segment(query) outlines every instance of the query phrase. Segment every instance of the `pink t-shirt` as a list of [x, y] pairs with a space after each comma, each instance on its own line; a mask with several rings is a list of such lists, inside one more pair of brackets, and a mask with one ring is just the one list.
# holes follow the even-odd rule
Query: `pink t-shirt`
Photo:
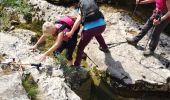
[[[68, 41], [70, 38], [65, 35], [64, 35], [63, 39], [64, 41]], [[62, 25], [63, 24], [55, 24], [56, 28], [59, 29]], [[71, 31], [67, 28], [66, 28], [61, 32], [68, 32]]]
[[156, 0], [156, 9], [157, 11], [161, 11], [167, 8], [166, 4], [166, 0]]
[[[63, 24], [55, 24], [56, 28], [59, 29], [62, 25]], [[66, 28], [61, 32], [68, 32], [71, 31], [67, 28]]]

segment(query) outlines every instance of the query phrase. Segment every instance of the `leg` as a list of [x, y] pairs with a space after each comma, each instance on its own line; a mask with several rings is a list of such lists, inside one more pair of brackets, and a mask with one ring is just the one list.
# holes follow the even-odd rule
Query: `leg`
[[66, 49], [67, 47], [66, 52], [66, 57], [68, 61], [68, 64], [73, 65], [73, 58], [72, 58], [74, 50], [75, 50], [77, 42], [78, 33], [80, 29], [80, 27], [78, 27], [78, 28], [74, 33], [74, 34], [71, 39], [67, 42], [67, 46]]
[[147, 33], [151, 28], [153, 25], [153, 14], [147, 21], [139, 34], [132, 39], [134, 39], [134, 43], [135, 41], [136, 43], [142, 39]]
[[66, 47], [66, 43], [64, 42], [63, 41], [60, 47], [56, 49], [57, 50], [53, 52], [54, 56], [58, 56], [58, 54], [60, 54]]
[[[75, 63], [73, 64], [76, 66], [80, 66], [82, 56], [84, 49], [86, 46], [90, 41], [93, 37], [93, 36], [97, 36], [103, 32], [105, 28], [105, 26], [101, 26], [94, 28], [87, 30], [86, 30], [82, 32], [80, 42], [79, 42], [77, 54]], [[106, 47], [107, 49], [107, 46], [105, 46], [105, 47], [103, 46], [106, 45], [105, 43], [103, 38], [103, 43], [101, 42], [100, 37], [99, 35], [99, 38], [97, 38], [100, 44], [100, 45], [104, 47], [105, 48]]]
[[169, 22], [169, 19], [163, 21], [158, 25], [156, 26], [154, 32], [153, 32], [151, 40], [149, 45], [149, 49], [152, 51], [154, 51], [156, 48], [158, 44], [161, 32], [165, 29]]
[[98, 42], [101, 48], [102, 47], [104, 49], [108, 49], [108, 48], [102, 35], [100, 34], [105, 30], [106, 26], [105, 25], [100, 27], [101, 31], [97, 33], [96, 33], [95, 37]]
[[135, 46], [137, 46], [137, 44], [147, 33], [153, 25], [153, 19], [155, 15], [153, 14], [147, 21], [139, 34], [133, 38], [126, 38], [127, 42], [132, 45]]
[[93, 37], [95, 35], [94, 32], [96, 28], [95, 28], [88, 30], [84, 30], [81, 34], [81, 38], [78, 46], [78, 50], [76, 55], [76, 59], [74, 65], [76, 66], [80, 66], [81, 60], [84, 50], [84, 49], [86, 46], [90, 41]]
[[69, 64], [72, 65], [73, 65], [73, 57], [72, 56], [76, 46], [77, 42], [77, 40], [75, 40], [73, 41], [68, 43], [66, 49], [66, 57], [68, 61]]

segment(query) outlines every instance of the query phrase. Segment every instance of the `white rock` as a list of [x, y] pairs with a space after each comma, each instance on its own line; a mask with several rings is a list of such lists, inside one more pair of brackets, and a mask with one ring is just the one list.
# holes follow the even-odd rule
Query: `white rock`
[[0, 76], [0, 99], [3, 100], [30, 100], [27, 96], [27, 94], [22, 85], [21, 78], [20, 74], [18, 73], [14, 73], [9, 75], [4, 75]]
[[[97, 41], [94, 39], [90, 42], [86, 48], [85, 53], [100, 67], [97, 69], [104, 70], [102, 71], [108, 70], [112, 76], [125, 80], [123, 81], [128, 84], [133, 84], [138, 80], [143, 80], [148, 82], [157, 83], [166, 83], [166, 79], [170, 76], [170, 70], [166, 68], [165, 67], [162, 63], [166, 60], [167, 62], [170, 61], [170, 41], [169, 37], [163, 34], [161, 34], [161, 41], [163, 41], [163, 44], [167, 46], [163, 47], [162, 48], [159, 44], [157, 49], [155, 52], [157, 56], [155, 57], [153, 56], [146, 58], [143, 59], [142, 50], [139, 50], [132, 46], [127, 44], [128, 43], [120, 43], [122, 42], [126, 42], [125, 38], [128, 37], [133, 37], [135, 34], [132, 35], [125, 31], [128, 26], [132, 32], [133, 31], [139, 32], [140, 31], [136, 28], [140, 25], [143, 26], [139, 23], [137, 23], [132, 20], [126, 13], [118, 13], [104, 12], [104, 14], [106, 18], [110, 16], [110, 13], [113, 15], [111, 16], [116, 16], [115, 18], [111, 18], [109, 21], [111, 22], [116, 20], [118, 24], [114, 24], [108, 25], [104, 33], [102, 34], [107, 44], [111, 44], [113, 45], [109, 45], [111, 54], [106, 54], [101, 51], [98, 48], [99, 44], [95, 42]], [[145, 46], [146, 42], [147, 36], [139, 42], [139, 45], [143, 45], [143, 47]], [[165, 52], [163, 56], [160, 56], [161, 52]], [[90, 65], [94, 65], [90, 60], [89, 62]], [[126, 76], [128, 77], [127, 79], [123, 79], [125, 75]], [[139, 63], [141, 59], [142, 57], [142, 64]], [[147, 77], [146, 78], [145, 80], [142, 76], [143, 76]], [[159, 68], [163, 66], [163, 70]], [[117, 20], [118, 19], [122, 19], [121, 20]]]
[[[68, 87], [64, 81], [63, 77], [63, 74], [59, 68], [58, 68], [59, 66], [55, 64], [54, 60], [51, 58], [49, 58], [42, 62], [42, 68], [46, 70], [40, 74], [39, 73], [37, 69], [35, 67], [27, 65], [28, 66], [24, 66], [26, 69], [28, 74], [30, 72], [36, 82], [38, 82], [39, 89], [41, 94], [41, 97], [45, 100], [80, 100], [80, 97], [79, 97]], [[0, 52], [7, 54], [8, 57], [11, 62], [12, 57], [13, 58], [16, 58], [17, 63], [19, 60], [24, 64], [39, 63], [37, 57], [40, 56], [39, 52], [34, 52], [34, 53], [29, 50], [30, 47], [29, 42], [31, 35], [33, 35], [36, 33], [26, 30], [19, 29], [17, 30], [12, 31], [9, 33], [0, 33]], [[10, 84], [8, 87], [8, 85], [5, 87], [9, 88]], [[51, 70], [47, 70], [49, 69], [50, 66], [51, 68]], [[47, 74], [52, 74], [52, 76], [51, 76]], [[54, 73], [53, 75], [53, 70], [55, 70]], [[23, 100], [25, 99], [21, 99], [19, 100]]]

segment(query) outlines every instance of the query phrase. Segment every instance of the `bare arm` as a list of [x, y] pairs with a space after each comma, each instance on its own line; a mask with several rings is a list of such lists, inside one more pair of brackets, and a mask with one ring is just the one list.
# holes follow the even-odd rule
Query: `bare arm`
[[47, 37], [47, 36], [43, 34], [34, 46], [31, 47], [30, 50], [35, 51], [37, 49], [38, 45], [45, 41]]
[[43, 54], [46, 56], [50, 55], [53, 51], [54, 51], [60, 46], [62, 41], [63, 41], [63, 32], [61, 32], [59, 33], [54, 45], [47, 51]]
[[155, 2], [155, 0], [137, 0], [138, 3], [140, 1], [139, 5], [140, 4], [146, 4]]
[[43, 34], [40, 38], [35, 45], [36, 46], [37, 46], [46, 40], [47, 36]]
[[65, 34], [69, 37], [71, 37], [74, 33], [81, 23], [81, 16], [82, 15], [78, 14], [75, 22], [70, 32], [68, 32]]
[[170, 18], [170, 0], [166, 0], [166, 3], [168, 11], [165, 15], [161, 17], [161, 21], [163, 21], [167, 19], [169, 16]]

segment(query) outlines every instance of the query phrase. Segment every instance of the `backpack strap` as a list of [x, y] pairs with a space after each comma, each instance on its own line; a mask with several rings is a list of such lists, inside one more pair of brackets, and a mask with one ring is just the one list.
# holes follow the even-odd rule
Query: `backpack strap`
[[71, 26], [69, 26], [66, 22], [62, 21], [59, 21], [59, 20], [54, 23], [56, 24], [62, 24], [62, 26], [58, 29], [57, 30], [55, 34], [56, 35], [57, 35], [61, 32], [66, 28], [69, 28], [67, 29], [71, 30]]

